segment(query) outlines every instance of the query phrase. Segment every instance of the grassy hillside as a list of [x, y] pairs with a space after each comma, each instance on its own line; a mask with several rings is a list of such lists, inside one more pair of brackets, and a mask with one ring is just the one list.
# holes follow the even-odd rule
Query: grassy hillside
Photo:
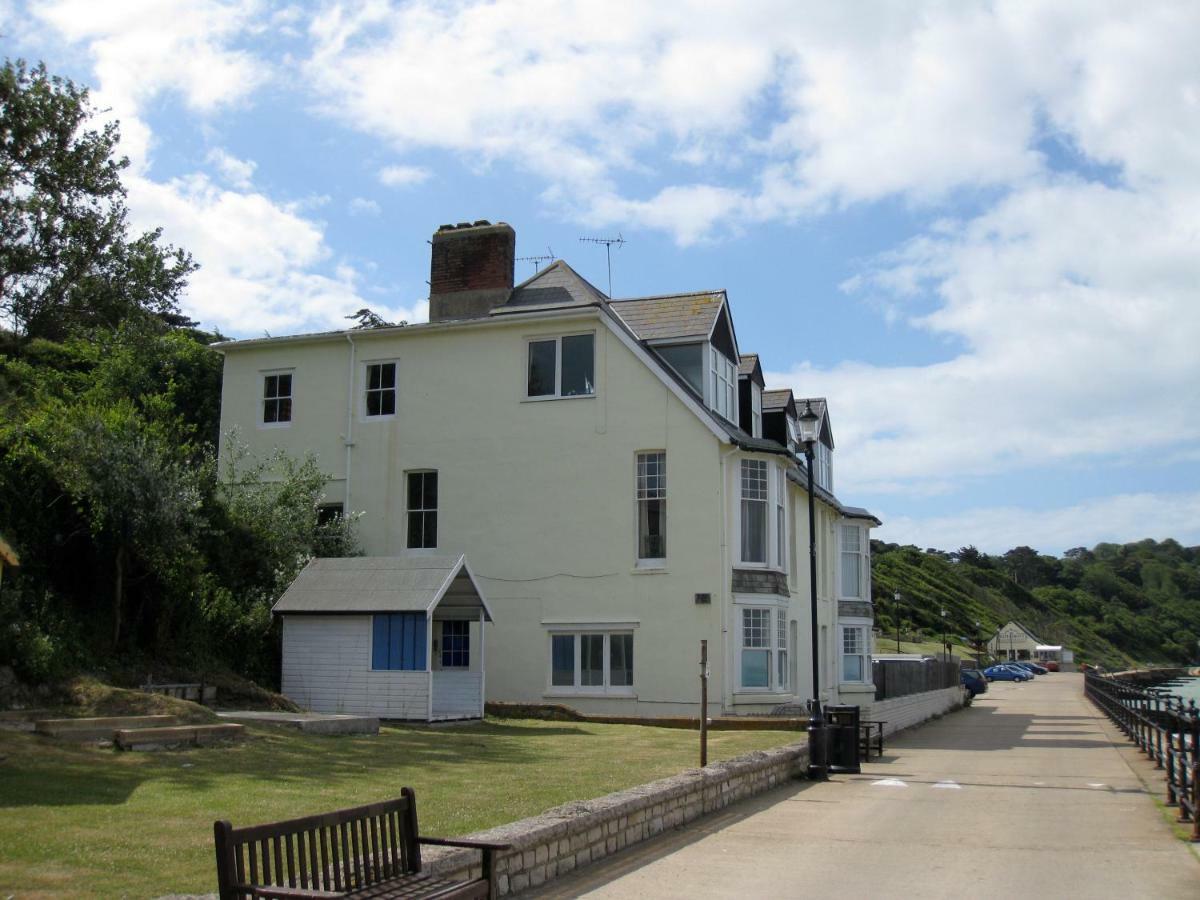
[[[940, 610], [946, 609], [947, 630], [953, 643], [968, 644], [978, 632], [986, 639], [1008, 620], [1017, 619], [1044, 640], [1074, 649], [1078, 660], [1110, 666], [1151, 663], [1181, 664], [1196, 661], [1200, 630], [1200, 547], [1186, 548], [1171, 539], [1161, 543], [1149, 540], [1125, 545], [1106, 544], [1071, 550], [1062, 558], [1042, 555], [1025, 546], [991, 557], [969, 546], [952, 552], [873, 542], [873, 590], [878, 625], [883, 631], [882, 649], [893, 645], [898, 617], [904, 641], [939, 641], [942, 631]], [[898, 608], [892, 596], [897, 589], [903, 596]]]

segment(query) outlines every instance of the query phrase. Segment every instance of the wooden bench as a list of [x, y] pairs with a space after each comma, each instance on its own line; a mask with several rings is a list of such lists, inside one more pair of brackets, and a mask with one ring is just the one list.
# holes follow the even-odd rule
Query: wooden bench
[[869, 720], [860, 720], [860, 751], [864, 760], [869, 761], [872, 747], [876, 749], [878, 756], [883, 757], [883, 728], [887, 721]]
[[[235, 829], [228, 821], [215, 821], [214, 828], [219, 894], [221, 900], [331, 898], [337, 897], [384, 898], [493, 898], [497, 896], [494, 854], [512, 845], [493, 842], [431, 838], [419, 835], [414, 792], [406, 786], [398, 799], [296, 819]], [[458, 882], [437, 878], [422, 871], [420, 846], [424, 844], [482, 850], [482, 878]]]

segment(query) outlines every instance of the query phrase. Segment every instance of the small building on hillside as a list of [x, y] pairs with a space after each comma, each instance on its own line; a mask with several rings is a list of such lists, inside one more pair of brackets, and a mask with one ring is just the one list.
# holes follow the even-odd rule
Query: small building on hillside
[[1073, 661], [1073, 653], [1059, 645], [1046, 643], [1036, 636], [1023, 625], [1015, 621], [1010, 621], [997, 632], [987, 643], [988, 652], [994, 657], [1004, 660], [1025, 660], [1043, 663], [1069, 663]]
[[309, 563], [272, 608], [283, 620], [282, 693], [297, 704], [315, 712], [367, 715], [381, 718], [425, 721], [482, 718], [485, 692], [484, 626], [493, 616], [464, 557], [413, 554], [393, 557], [316, 558]]
[[2, 583], [4, 567], [15, 568], [21, 564], [18, 555], [8, 543], [0, 535], [0, 581]]

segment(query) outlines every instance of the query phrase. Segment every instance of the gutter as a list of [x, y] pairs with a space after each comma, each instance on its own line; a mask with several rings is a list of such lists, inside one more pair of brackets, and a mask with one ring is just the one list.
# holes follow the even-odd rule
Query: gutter
[[348, 516], [352, 513], [351, 498], [353, 437], [356, 357], [356, 347], [352, 334], [346, 331], [345, 336], [349, 346], [348, 365], [347, 425], [344, 440], [346, 453], [345, 462], [344, 515]]

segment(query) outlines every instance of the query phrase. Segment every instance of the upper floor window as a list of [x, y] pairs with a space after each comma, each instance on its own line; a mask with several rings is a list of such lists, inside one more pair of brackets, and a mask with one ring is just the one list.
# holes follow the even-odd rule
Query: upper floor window
[[766, 564], [767, 560], [768, 510], [769, 495], [767, 462], [760, 460], [745, 459], [741, 461], [740, 479], [741, 483], [741, 562]]
[[786, 471], [781, 468], [776, 468], [777, 480], [777, 488], [775, 494], [776, 524], [776, 554], [775, 563], [783, 571], [787, 572], [787, 535], [785, 499], [787, 495], [786, 490]]
[[383, 362], [366, 364], [365, 416], [371, 417], [392, 416], [396, 410], [396, 362]]
[[595, 394], [594, 359], [595, 334], [589, 333], [550, 338], [530, 340], [528, 344], [527, 396], [531, 398], [544, 398], [590, 396]]
[[438, 471], [417, 471], [407, 473], [407, 548], [437, 548]]
[[867, 567], [867, 549], [864, 538], [864, 530], [861, 526], [842, 524], [840, 528], [840, 555], [841, 559], [840, 572], [841, 577], [840, 596], [849, 599], [866, 599]]
[[751, 417], [752, 437], [758, 438], [762, 438], [762, 390], [757, 384], [751, 381]]
[[637, 453], [636, 489], [638, 524], [638, 564], [659, 563], [665, 560], [666, 473], [665, 452], [661, 451]]
[[289, 424], [292, 417], [292, 376], [291, 372], [268, 374], [264, 376], [262, 423], [267, 424]]
[[713, 347], [709, 347], [710, 360], [711, 406], [714, 411], [731, 422], [736, 422], [736, 365]]
[[833, 488], [832, 467], [832, 451], [824, 442], [817, 441], [816, 445], [814, 478], [816, 483], [823, 488], [832, 492]]

